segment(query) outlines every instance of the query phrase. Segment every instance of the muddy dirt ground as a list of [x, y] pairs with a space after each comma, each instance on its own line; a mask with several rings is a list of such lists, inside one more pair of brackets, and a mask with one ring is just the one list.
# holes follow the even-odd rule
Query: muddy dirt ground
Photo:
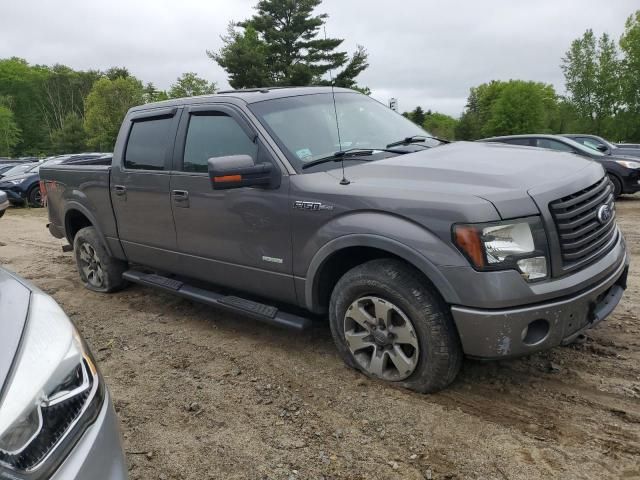
[[[61, 252], [62, 242], [51, 237], [45, 228], [46, 212], [42, 209], [12, 209], [0, 221], [0, 262], [53, 296], [73, 319], [92, 348], [110, 388], [121, 422], [131, 479], [423, 479], [640, 478], [640, 279], [637, 260], [632, 263], [629, 287], [620, 306], [608, 320], [589, 333], [583, 345], [561, 348], [518, 360], [493, 363], [466, 361], [458, 380], [445, 392], [427, 396], [393, 388], [366, 378], [344, 366], [334, 350], [328, 326], [320, 324], [306, 334], [293, 334], [135, 285], [112, 296], [86, 291], [79, 282], [71, 254]], [[619, 220], [633, 255], [640, 259], [640, 196], [625, 198], [618, 203]]]

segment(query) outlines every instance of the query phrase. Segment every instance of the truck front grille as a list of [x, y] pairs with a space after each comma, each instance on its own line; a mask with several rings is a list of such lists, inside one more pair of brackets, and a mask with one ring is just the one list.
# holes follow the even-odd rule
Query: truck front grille
[[[583, 267], [604, 255], [614, 246], [617, 239], [617, 231], [615, 219], [615, 207], [613, 191], [613, 187], [607, 176], [592, 186], [550, 203], [550, 210], [556, 225], [562, 257], [564, 271], [572, 270]], [[607, 208], [609, 213], [607, 217]]]

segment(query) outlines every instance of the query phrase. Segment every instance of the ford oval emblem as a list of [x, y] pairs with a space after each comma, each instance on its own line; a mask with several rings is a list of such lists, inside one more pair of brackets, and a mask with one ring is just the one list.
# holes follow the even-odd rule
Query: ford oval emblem
[[611, 218], [612, 216], [612, 211], [610, 207], [607, 204], [600, 206], [597, 212], [597, 218], [600, 223], [603, 224], [607, 223]]

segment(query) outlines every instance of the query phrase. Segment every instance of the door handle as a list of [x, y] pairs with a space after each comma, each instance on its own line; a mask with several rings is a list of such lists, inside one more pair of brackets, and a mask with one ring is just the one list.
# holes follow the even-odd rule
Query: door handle
[[189, 206], [189, 192], [184, 190], [172, 190], [171, 195], [173, 200], [177, 207], [188, 208]]
[[122, 185], [114, 185], [113, 188], [114, 193], [117, 195], [121, 196], [126, 195], [126, 187]]
[[172, 193], [173, 198], [177, 201], [183, 201], [188, 200], [189, 196], [189, 195], [188, 191], [180, 190], [173, 190]]

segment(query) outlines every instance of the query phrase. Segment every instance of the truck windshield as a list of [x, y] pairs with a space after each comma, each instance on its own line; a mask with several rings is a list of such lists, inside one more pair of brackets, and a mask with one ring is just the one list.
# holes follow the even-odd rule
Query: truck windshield
[[[409, 120], [382, 104], [364, 95], [357, 93], [335, 92], [335, 110], [331, 93], [326, 93], [283, 98], [258, 102], [248, 106], [276, 141], [296, 170], [300, 171], [306, 163], [332, 155], [339, 150], [358, 149], [385, 150], [388, 144], [411, 137], [430, 137], [430, 134]], [[439, 145], [439, 141], [429, 138], [417, 144], [427, 148]], [[337, 126], [339, 126], [340, 138], [339, 143]], [[336, 110], [339, 118], [336, 123]], [[331, 167], [336, 164], [326, 164]]]

